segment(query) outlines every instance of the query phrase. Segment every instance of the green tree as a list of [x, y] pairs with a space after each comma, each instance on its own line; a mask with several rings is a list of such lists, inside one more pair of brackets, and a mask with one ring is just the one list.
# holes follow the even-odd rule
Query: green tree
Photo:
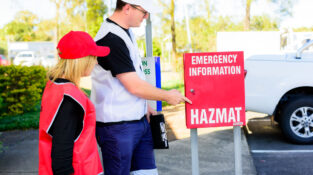
[[[173, 62], [172, 60], [173, 66], [173, 68], [176, 69], [177, 67], [177, 47], [176, 36], [176, 32], [175, 12], [175, 4], [174, 0], [165, 1], [159, 0], [158, 0], [159, 4], [165, 9], [160, 17], [163, 23], [163, 33], [170, 33], [171, 37], [172, 45], [172, 56]], [[169, 3], [170, 5], [167, 4]]]
[[54, 39], [56, 43], [57, 43], [60, 37], [67, 33], [71, 30], [84, 30], [86, 27], [86, 23], [84, 18], [85, 6], [85, 1], [83, 0], [50, 0], [51, 2], [55, 4], [56, 10], [56, 15], [54, 25], [54, 34], [55, 38]]
[[0, 29], [0, 54], [5, 55], [7, 55], [7, 42], [6, 35], [4, 29]]
[[244, 25], [244, 30], [246, 31], [250, 30], [250, 14], [251, 2], [254, 0], [246, 0], [245, 8], [245, 12]]
[[292, 8], [294, 4], [298, 2], [298, 0], [268, 0], [278, 5], [279, 6], [278, 11], [282, 16], [292, 16]]
[[5, 28], [5, 32], [8, 36], [9, 34], [10, 39], [13, 39], [13, 41], [31, 41], [35, 39], [36, 37], [36, 33], [35, 35], [34, 29], [39, 20], [37, 16], [31, 12], [27, 11], [19, 11], [15, 16], [14, 20], [6, 25], [4, 28]]
[[253, 16], [250, 26], [251, 30], [260, 31], [275, 31], [279, 30], [277, 21], [273, 20], [268, 16], [266, 15], [262, 15], [264, 16]]
[[175, 27], [176, 29], [175, 24], [175, 5], [174, 0], [171, 0], [169, 12], [171, 21], [171, 28], [172, 44], [172, 54], [174, 59], [178, 58], [177, 57], [176, 44], [176, 31]]
[[106, 12], [107, 14], [107, 8], [104, 4], [102, 0], [87, 0], [87, 10], [86, 14], [87, 30], [90, 35], [94, 37], [100, 28], [101, 25], [103, 21], [103, 17]]
[[49, 19], [47, 20], [42, 20], [37, 24], [35, 32], [36, 32], [36, 40], [39, 41], [51, 41], [53, 40], [54, 32], [54, 28], [55, 24], [53, 19]]
[[[242, 24], [240, 23], [235, 23], [231, 21], [230, 17], [220, 17], [222, 16], [217, 17], [217, 19], [214, 18], [210, 19], [205, 18], [201, 16], [197, 16], [190, 19], [191, 34], [192, 42], [192, 47], [194, 52], [201, 52], [216, 51], [216, 33], [220, 31], [242, 31], [243, 29]], [[177, 36], [178, 49], [182, 51], [187, 51], [188, 46], [185, 31], [185, 27], [184, 22], [177, 24]]]
[[[160, 38], [155, 37], [154, 39], [153, 37], [152, 43], [153, 47], [153, 51], [152, 55], [155, 56], [161, 56], [162, 53], [161, 48], [161, 43]], [[142, 56], [146, 57], [146, 41], [144, 37], [138, 37], [137, 39], [136, 37], [138, 46], [139, 49], [144, 51], [144, 54]]]
[[[279, 8], [278, 13], [283, 17], [288, 16], [292, 16], [292, 11], [291, 7], [296, 3], [299, 1], [297, 0], [268, 0], [268, 1], [273, 3], [277, 5]], [[250, 13], [251, 3], [258, 0], [245, 0], [245, 11], [244, 26], [244, 30], [250, 30]]]
[[313, 32], [313, 27], [302, 27], [298, 28], [294, 28], [293, 31], [296, 32]]

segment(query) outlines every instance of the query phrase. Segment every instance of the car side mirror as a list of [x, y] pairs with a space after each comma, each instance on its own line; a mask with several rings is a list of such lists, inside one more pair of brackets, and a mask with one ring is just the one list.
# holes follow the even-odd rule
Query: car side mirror
[[302, 52], [306, 49], [312, 45], [313, 45], [313, 40], [307, 40], [309, 41], [305, 43], [302, 47], [298, 49], [296, 55], [296, 59], [301, 59]]

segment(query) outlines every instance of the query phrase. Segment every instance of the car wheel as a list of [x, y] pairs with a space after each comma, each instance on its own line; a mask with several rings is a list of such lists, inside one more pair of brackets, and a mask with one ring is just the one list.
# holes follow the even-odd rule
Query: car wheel
[[284, 107], [283, 106], [282, 112], [282, 116], [280, 124], [281, 126], [282, 131], [284, 134], [291, 142], [304, 144], [313, 143], [313, 96], [300, 96], [290, 99]]

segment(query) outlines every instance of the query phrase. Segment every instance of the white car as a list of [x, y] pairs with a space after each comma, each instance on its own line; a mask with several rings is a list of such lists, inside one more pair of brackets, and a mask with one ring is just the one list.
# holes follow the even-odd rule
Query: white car
[[32, 51], [21, 51], [23, 52], [19, 52], [15, 57], [13, 61], [14, 66], [15, 65], [30, 66], [35, 65], [35, 63], [36, 57], [34, 52]]
[[54, 55], [47, 55], [46, 57], [43, 57], [40, 59], [40, 63], [39, 64], [45, 67], [50, 67], [54, 66], [57, 62], [57, 61]]
[[295, 52], [291, 53], [284, 53], [268, 55], [255, 55], [250, 57], [245, 60], [245, 68], [246, 72], [245, 83], [246, 110], [264, 113], [274, 116], [274, 119], [279, 123], [284, 135], [291, 141], [297, 143], [313, 143], [313, 62], [313, 52], [305, 50], [313, 45], [313, 40], [310, 40]]

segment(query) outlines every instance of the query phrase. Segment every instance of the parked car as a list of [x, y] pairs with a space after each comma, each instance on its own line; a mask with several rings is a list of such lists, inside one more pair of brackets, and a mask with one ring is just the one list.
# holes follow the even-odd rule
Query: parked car
[[6, 66], [10, 64], [9, 60], [3, 55], [0, 55], [0, 66]]
[[57, 61], [54, 55], [48, 55], [45, 57], [41, 57], [40, 62], [39, 64], [45, 67], [50, 67], [54, 66], [57, 62]]
[[37, 57], [36, 56], [34, 52], [32, 51], [21, 51], [23, 52], [19, 52], [15, 57], [13, 61], [14, 66], [15, 65], [30, 66], [35, 65], [36, 61], [35, 63]]
[[246, 110], [259, 112], [273, 115], [274, 119], [278, 122], [284, 135], [291, 141], [297, 143], [313, 143], [313, 59], [313, 52], [305, 50], [313, 45], [313, 40], [310, 40], [297, 50], [297, 52], [263, 55], [255, 55], [250, 57], [245, 60], [245, 68], [246, 72], [245, 82]]

